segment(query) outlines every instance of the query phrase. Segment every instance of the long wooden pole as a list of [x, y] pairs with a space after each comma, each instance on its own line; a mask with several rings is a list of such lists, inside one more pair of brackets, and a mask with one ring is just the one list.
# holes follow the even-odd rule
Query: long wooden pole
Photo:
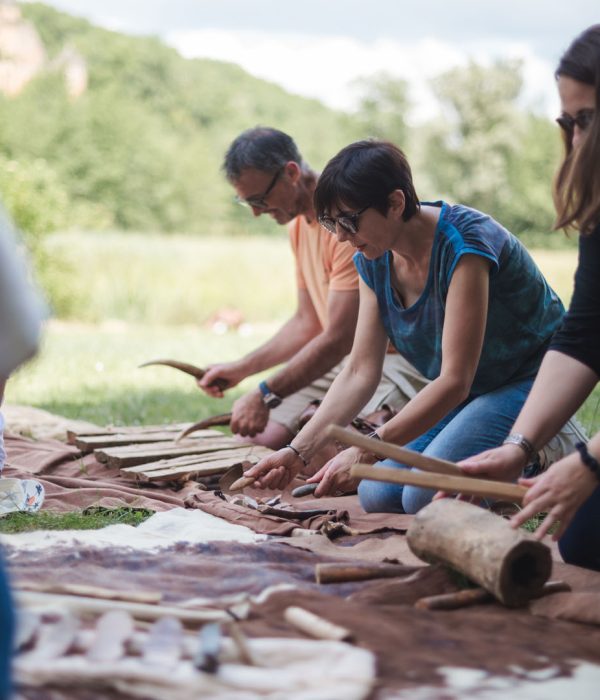
[[351, 469], [352, 476], [378, 481], [422, 487], [454, 493], [461, 493], [467, 495], [499, 499], [521, 504], [527, 489], [520, 485], [463, 476], [459, 477], [442, 474], [430, 474], [417, 472], [406, 469], [383, 467], [376, 467], [364, 464], [356, 464]]
[[326, 430], [326, 434], [332, 438], [344, 444], [359, 447], [378, 456], [393, 459], [424, 471], [450, 475], [465, 476], [459, 466], [452, 462], [437, 458], [430, 457], [397, 445], [380, 440], [369, 438], [358, 433], [331, 424]]

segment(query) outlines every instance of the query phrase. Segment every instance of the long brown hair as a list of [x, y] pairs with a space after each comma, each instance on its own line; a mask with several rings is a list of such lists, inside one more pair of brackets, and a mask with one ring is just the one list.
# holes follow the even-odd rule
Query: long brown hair
[[561, 59], [555, 74], [556, 79], [563, 76], [594, 87], [595, 91], [595, 114], [579, 147], [573, 150], [572, 134], [563, 133], [565, 155], [556, 177], [554, 188], [554, 198], [557, 215], [555, 227], [567, 229], [577, 227], [584, 234], [590, 233], [600, 222], [600, 23], [587, 29], [573, 41]]

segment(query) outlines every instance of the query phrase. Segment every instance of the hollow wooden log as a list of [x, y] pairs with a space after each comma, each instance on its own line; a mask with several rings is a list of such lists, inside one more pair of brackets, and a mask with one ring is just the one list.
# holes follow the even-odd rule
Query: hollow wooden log
[[404, 576], [407, 574], [407, 567], [401, 565], [385, 564], [361, 564], [357, 565], [320, 563], [315, 566], [315, 579], [318, 584], [338, 583]]
[[515, 607], [526, 605], [529, 600], [540, 593], [551, 572], [552, 562], [550, 549], [522, 530], [514, 530], [506, 520], [484, 509], [465, 502], [452, 499], [442, 499], [431, 503], [417, 513], [407, 532], [407, 541], [412, 552], [424, 561], [449, 565], [480, 585], [506, 606]]

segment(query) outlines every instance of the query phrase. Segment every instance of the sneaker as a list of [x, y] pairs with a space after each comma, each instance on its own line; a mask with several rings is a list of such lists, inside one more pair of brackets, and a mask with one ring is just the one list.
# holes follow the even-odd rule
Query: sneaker
[[573, 416], [554, 437], [538, 452], [539, 468], [540, 472], [545, 471], [550, 465], [575, 451], [575, 444], [578, 442], [585, 442], [589, 439], [580, 423]]
[[9, 478], [0, 479], [0, 516], [13, 512], [37, 512], [41, 507], [44, 501], [45, 492], [43, 485], [34, 479], [24, 480]]

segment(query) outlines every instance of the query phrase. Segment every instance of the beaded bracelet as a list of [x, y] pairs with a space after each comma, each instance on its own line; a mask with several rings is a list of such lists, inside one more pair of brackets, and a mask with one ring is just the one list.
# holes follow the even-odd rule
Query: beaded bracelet
[[303, 463], [305, 467], [308, 467], [309, 462], [302, 455], [297, 448], [290, 444], [287, 444], [283, 447], [291, 449], [296, 455]]
[[582, 461], [595, 475], [600, 482], [600, 463], [588, 452], [587, 445], [583, 442], [579, 442], [575, 444], [575, 447], [579, 453]]

